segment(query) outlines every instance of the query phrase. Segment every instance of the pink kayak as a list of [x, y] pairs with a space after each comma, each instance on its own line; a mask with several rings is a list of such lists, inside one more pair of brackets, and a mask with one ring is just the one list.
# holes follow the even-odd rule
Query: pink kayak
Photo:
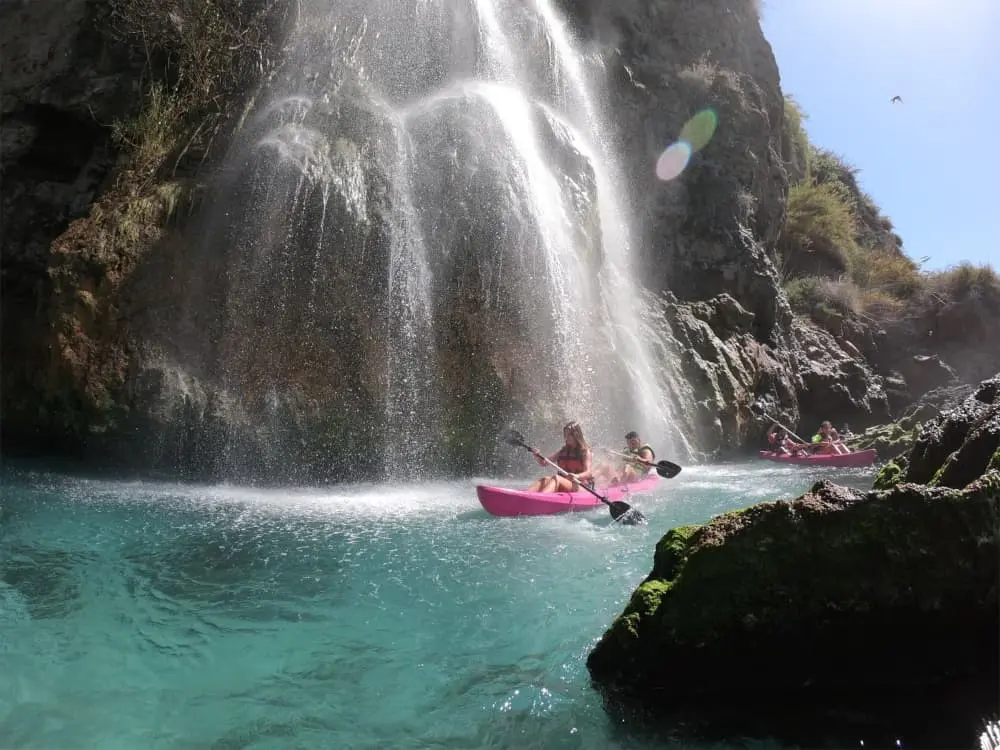
[[759, 456], [763, 459], [780, 463], [816, 466], [841, 467], [863, 467], [872, 465], [876, 458], [876, 449], [870, 449], [843, 454], [820, 454], [796, 456], [784, 454], [778, 454], [768, 451], [760, 451]]
[[[584, 490], [573, 492], [540, 493], [485, 485], [476, 485], [478, 500], [491, 515], [500, 516], [541, 515], [591, 510], [596, 507], [606, 507], [604, 503], [592, 494]], [[631, 483], [600, 488], [595, 488], [597, 492], [612, 502], [625, 499], [634, 493], [650, 490], [659, 483], [659, 476], [654, 471], [647, 476]]]

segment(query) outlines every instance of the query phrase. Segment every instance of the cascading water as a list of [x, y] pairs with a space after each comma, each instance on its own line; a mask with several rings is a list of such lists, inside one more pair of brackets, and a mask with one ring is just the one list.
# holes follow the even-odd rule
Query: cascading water
[[582, 57], [549, 0], [356, 0], [345, 2], [305, 0], [286, 48], [286, 60], [233, 146], [228, 168], [230, 196], [224, 200], [225, 314], [215, 347], [217, 373], [227, 392], [267, 404], [266, 413], [311, 413], [334, 434], [387, 445], [385, 467], [431, 468], [445, 458], [428, 448], [445, 442], [455, 450], [484, 439], [506, 419], [528, 419], [557, 437], [560, 419], [579, 417], [594, 442], [617, 441], [623, 430], [635, 428], [664, 449], [679, 448], [669, 381], [658, 373], [639, 325], [644, 305], [633, 275], [627, 193], [616, 174], [614, 147], [596, 99], [600, 62]]

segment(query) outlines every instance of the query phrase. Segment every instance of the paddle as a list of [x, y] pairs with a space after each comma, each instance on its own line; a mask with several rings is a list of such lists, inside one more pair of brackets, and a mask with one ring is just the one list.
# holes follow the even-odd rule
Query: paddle
[[[581, 486], [609, 507], [610, 514], [615, 521], [630, 525], [643, 523], [647, 520], [642, 514], [623, 501], [610, 501], [586, 485], [581, 483]], [[534, 448], [525, 443], [523, 437], [519, 432], [511, 430], [506, 438], [506, 442], [511, 445], [524, 448], [553, 467], [563, 476], [572, 477], [573, 475], [542, 455]]]
[[775, 425], [785, 430], [789, 435], [797, 440], [800, 444], [811, 445], [810, 441], [804, 440], [793, 432], [792, 430], [771, 417], [765, 412], [761, 411], [761, 414]]
[[607, 448], [602, 448], [605, 452], [639, 463], [655, 469], [659, 475], [665, 478], [672, 478], [676, 476], [680, 473], [682, 467], [667, 460], [662, 460], [655, 463], [644, 459]]

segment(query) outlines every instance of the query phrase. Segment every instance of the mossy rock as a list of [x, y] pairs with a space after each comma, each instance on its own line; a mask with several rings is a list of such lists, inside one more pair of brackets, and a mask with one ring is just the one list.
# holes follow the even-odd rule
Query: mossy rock
[[857, 450], [875, 449], [879, 458], [889, 460], [894, 459], [907, 452], [913, 445], [919, 433], [920, 424], [909, 421], [901, 422], [869, 428], [862, 435], [851, 442], [852, 447]]
[[601, 685], [633, 696], [654, 695], [659, 706], [711, 695], [782, 693], [813, 685], [817, 695], [825, 691], [876, 692], [939, 683], [956, 674], [979, 674], [997, 665], [997, 536], [994, 532], [999, 501], [997, 492], [922, 488], [911, 485], [865, 494], [824, 482], [796, 501], [767, 503], [719, 516], [706, 525], [668, 532], [658, 545], [654, 570], [589, 656], [588, 669]]
[[899, 483], [902, 479], [904, 475], [904, 470], [901, 465], [895, 461], [889, 461], [881, 467], [876, 476], [874, 483], [873, 488], [877, 490], [885, 490], [890, 489]]

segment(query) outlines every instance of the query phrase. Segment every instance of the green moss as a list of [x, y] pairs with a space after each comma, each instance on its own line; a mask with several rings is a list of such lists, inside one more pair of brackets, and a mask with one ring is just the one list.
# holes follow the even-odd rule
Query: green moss
[[501, 428], [501, 418], [510, 404], [503, 383], [491, 369], [474, 372], [468, 388], [457, 392], [447, 411], [446, 426], [441, 443], [445, 461], [457, 471], [467, 475], [476, 471], [483, 458], [483, 447], [493, 443], [494, 437]]
[[947, 470], [955, 460], [958, 450], [948, 456], [927, 484], [932, 487], [939, 486], [942, 478]]
[[984, 473], [980, 478], [973, 483], [978, 490], [977, 495], [982, 492], [982, 496], [1000, 498], [1000, 468], [995, 469], [991, 468]]
[[877, 490], [886, 490], [891, 488], [898, 484], [904, 477], [904, 472], [900, 465], [894, 461], [889, 461], [878, 471], [874, 483], [873, 488]]
[[673, 583], [657, 580], [648, 580], [642, 584], [634, 591], [628, 606], [628, 610], [637, 614], [641, 617], [649, 616], [656, 612], [663, 596], [671, 589]]
[[994, 453], [987, 467], [987, 471], [992, 470], [1000, 471], [1000, 447]]
[[633, 592], [628, 604], [622, 613], [612, 624], [605, 636], [616, 640], [621, 645], [628, 648], [633, 640], [637, 640], [640, 636], [639, 627], [644, 618], [652, 617], [658, 609], [663, 596], [672, 588], [673, 583], [652, 579], [648, 579]]
[[656, 546], [653, 569], [650, 578], [656, 578], [666, 581], [672, 581], [679, 573], [690, 552], [691, 538], [703, 526], [699, 525], [689, 525], [669, 530], [661, 539]]
[[692, 536], [703, 526], [697, 525], [690, 525], [669, 530], [658, 543], [655, 554], [653, 570], [647, 578], [634, 592], [627, 605], [620, 616], [615, 620], [604, 636], [614, 640], [624, 647], [629, 647], [629, 642], [639, 638], [639, 625], [642, 620], [651, 616], [658, 610], [662, 599], [674, 586], [674, 580], [680, 571], [690, 551]]
[[894, 460], [909, 450], [915, 442], [919, 434], [921, 423], [905, 420], [895, 423], [869, 428], [851, 444], [857, 449], [862, 450], [874, 448], [881, 459]]
[[608, 632], [614, 637], [618, 639], [623, 645], [627, 645], [627, 642], [639, 638], [639, 633], [638, 628], [641, 616], [637, 613], [631, 613], [629, 614], [623, 614], [617, 618]]

